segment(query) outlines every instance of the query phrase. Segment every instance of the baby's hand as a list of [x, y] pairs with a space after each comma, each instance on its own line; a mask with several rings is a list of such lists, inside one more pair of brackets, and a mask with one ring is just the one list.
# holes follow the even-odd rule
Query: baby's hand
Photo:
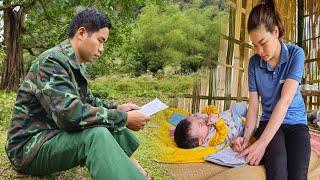
[[222, 118], [217, 114], [210, 114], [209, 117], [207, 124], [207, 125], [211, 125], [216, 123]]
[[238, 152], [238, 153], [242, 151], [243, 147], [242, 149], [242, 146], [244, 142], [244, 138], [242, 137], [237, 137], [236, 139], [231, 142], [231, 147], [233, 151]]
[[169, 129], [169, 133], [172, 138], [174, 136], [175, 128], [176, 127], [172, 127]]

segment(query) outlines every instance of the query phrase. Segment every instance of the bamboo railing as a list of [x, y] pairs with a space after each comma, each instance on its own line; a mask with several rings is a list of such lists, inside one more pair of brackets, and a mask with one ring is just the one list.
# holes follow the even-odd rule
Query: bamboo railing
[[[220, 49], [218, 61], [214, 62], [217, 66], [213, 69], [208, 69], [202, 70], [202, 76], [195, 80], [194, 86], [192, 92], [184, 97], [179, 99], [177, 105], [191, 112], [197, 112], [207, 105], [212, 104], [218, 106], [220, 110], [228, 109], [233, 102], [238, 101], [248, 101], [247, 68], [249, 59], [254, 53], [252, 49], [247, 31], [247, 21], [250, 11], [259, 1], [257, 0], [228, 0], [228, 6], [229, 19], [226, 30], [228, 31], [222, 32], [222, 37], [220, 41]], [[286, 31], [282, 40], [286, 43], [298, 44], [304, 48], [306, 57], [305, 63], [304, 82], [319, 87], [320, 81], [319, 71], [320, 61], [320, 21], [319, 17], [320, 9], [320, 1], [314, 0], [276, 0], [277, 7], [282, 16]], [[308, 109], [320, 108], [320, 96], [313, 92], [312, 93], [304, 92], [304, 96]]]

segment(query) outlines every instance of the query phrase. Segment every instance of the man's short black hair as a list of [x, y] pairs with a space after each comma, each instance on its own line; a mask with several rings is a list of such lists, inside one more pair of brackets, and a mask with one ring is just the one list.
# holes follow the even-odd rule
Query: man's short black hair
[[174, 133], [174, 139], [178, 147], [181, 148], [187, 149], [194, 148], [199, 146], [199, 141], [198, 137], [192, 137], [189, 132], [190, 130], [191, 123], [187, 118], [182, 120], [181, 120], [176, 127]]
[[103, 14], [94, 9], [90, 8], [86, 8], [77, 14], [72, 18], [72, 21], [69, 28], [68, 35], [69, 38], [73, 38], [76, 32], [80, 27], [84, 27], [87, 31], [89, 34], [95, 32], [99, 31], [102, 28], [106, 28], [111, 29], [112, 26], [110, 20]]

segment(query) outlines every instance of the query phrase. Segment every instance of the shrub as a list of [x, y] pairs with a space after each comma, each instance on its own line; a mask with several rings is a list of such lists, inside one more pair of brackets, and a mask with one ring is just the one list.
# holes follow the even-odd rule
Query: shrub
[[15, 93], [11, 92], [0, 91], [0, 125], [0, 129], [3, 128], [7, 128], [9, 124], [10, 118], [11, 120], [12, 110], [13, 106], [15, 101], [16, 95]]

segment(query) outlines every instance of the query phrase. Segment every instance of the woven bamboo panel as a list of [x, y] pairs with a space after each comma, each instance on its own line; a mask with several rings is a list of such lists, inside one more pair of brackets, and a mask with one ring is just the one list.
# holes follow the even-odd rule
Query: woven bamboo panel
[[[320, 1], [312, 0], [304, 0], [304, 28], [303, 47], [305, 51], [306, 60], [305, 63], [305, 67], [304, 82], [313, 86], [312, 89], [315, 91], [319, 91], [320, 75], [319, 71], [320, 59], [320, 40], [319, 36], [320, 26], [320, 21], [319, 17], [320, 9]], [[320, 98], [316, 92], [311, 92], [309, 93], [305, 93], [305, 99], [307, 103], [307, 107], [310, 111], [310, 109], [319, 109], [320, 103]]]
[[[228, 1], [229, 7], [228, 11], [229, 15], [229, 20], [226, 24], [228, 30], [221, 32], [224, 36], [220, 41], [220, 50], [216, 68], [209, 70], [203, 70], [203, 75], [201, 80], [197, 80], [192, 93], [185, 98], [190, 98], [191, 106], [186, 103], [180, 107], [184, 108], [192, 112], [196, 112], [200, 110], [208, 104], [213, 104], [218, 106], [220, 110], [228, 109], [233, 102], [238, 101], [247, 101], [248, 95], [247, 74], [247, 70], [249, 59], [254, 52], [251, 46], [247, 30], [247, 20], [251, 10], [260, 0], [232, 0]], [[283, 20], [285, 28], [285, 33], [282, 41], [286, 43], [296, 44], [298, 41], [298, 1], [304, 2], [303, 20], [303, 46], [306, 56], [306, 62], [304, 78], [306, 83], [317, 85], [319, 88], [320, 78], [318, 68], [320, 65], [320, 38], [319, 40], [320, 22], [319, 16], [320, 8], [320, 1], [314, 0], [275, 0]], [[319, 108], [320, 98], [311, 94], [305, 94], [305, 99], [308, 104], [309, 109]], [[180, 100], [185, 103], [186, 100]], [[180, 106], [184, 103], [178, 103]]]

